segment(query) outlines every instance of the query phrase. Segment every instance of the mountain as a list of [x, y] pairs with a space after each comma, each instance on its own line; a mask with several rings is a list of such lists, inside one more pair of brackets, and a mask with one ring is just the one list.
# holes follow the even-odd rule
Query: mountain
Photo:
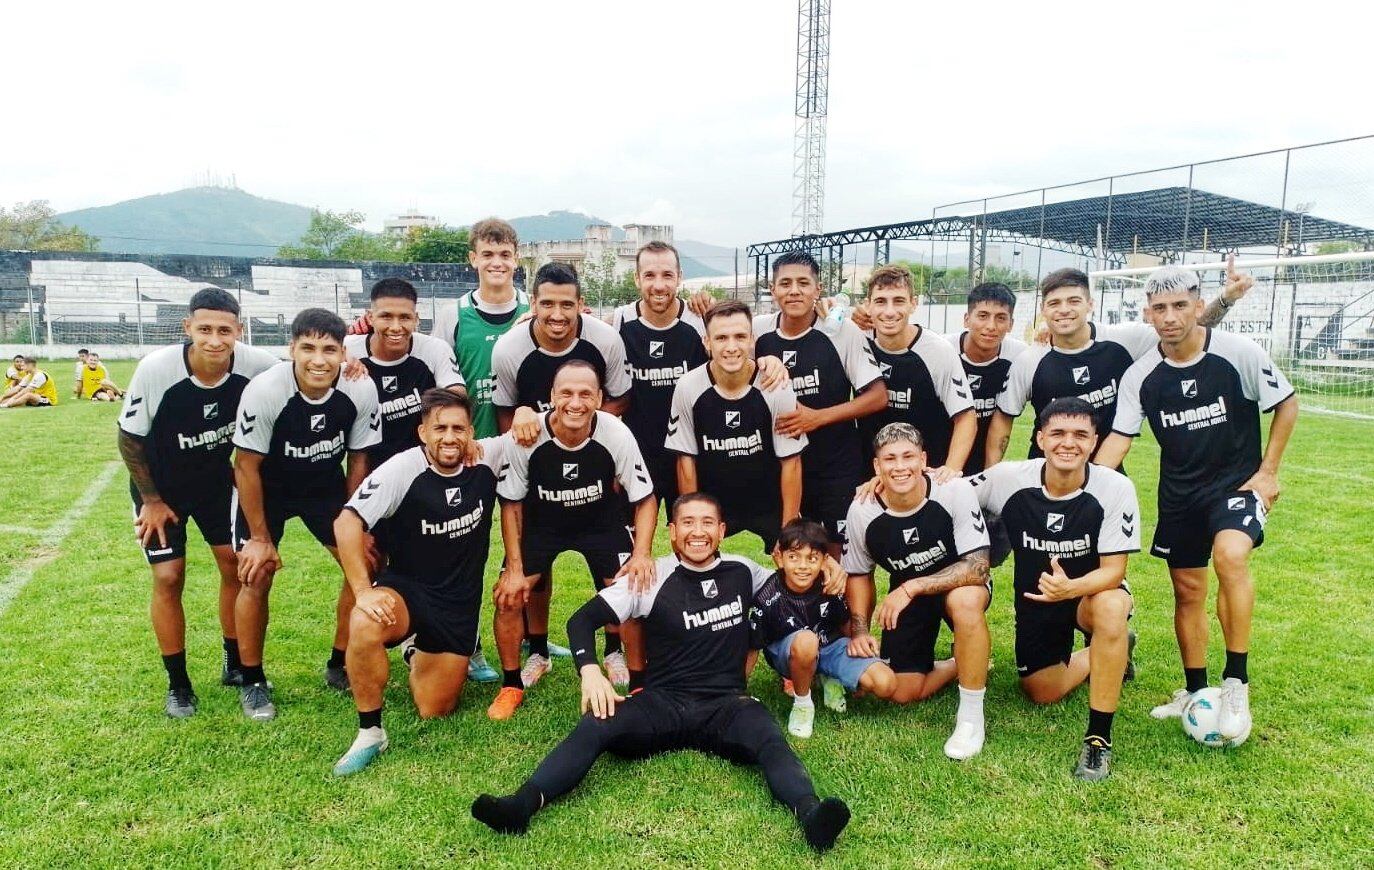
[[296, 241], [308, 227], [312, 210], [307, 207], [258, 197], [235, 188], [196, 187], [56, 215], [66, 225], [74, 225], [99, 238], [101, 251], [127, 253], [169, 253], [259, 257], [272, 256], [280, 245]]

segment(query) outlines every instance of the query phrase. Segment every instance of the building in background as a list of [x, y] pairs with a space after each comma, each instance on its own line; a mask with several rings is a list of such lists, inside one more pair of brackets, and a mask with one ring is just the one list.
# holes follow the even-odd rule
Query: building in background
[[636, 251], [643, 245], [651, 241], [673, 242], [673, 226], [667, 225], [630, 224], [624, 226], [622, 239], [615, 239], [615, 228], [608, 224], [591, 224], [586, 227], [583, 239], [526, 242], [519, 246], [519, 259], [529, 269], [535, 269], [549, 262], [567, 263], [582, 272], [590, 263], [598, 266], [613, 259], [613, 277], [618, 278], [634, 270]]
[[437, 217], [420, 214], [416, 209], [412, 209], [407, 212], [391, 218], [384, 222], [383, 228], [386, 235], [403, 238], [409, 235], [411, 229], [436, 228], [443, 224]]

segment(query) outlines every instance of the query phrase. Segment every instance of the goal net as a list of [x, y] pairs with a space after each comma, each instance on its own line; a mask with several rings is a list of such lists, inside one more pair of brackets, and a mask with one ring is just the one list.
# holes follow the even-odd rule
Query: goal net
[[[1252, 275], [1257, 283], [1233, 308], [1218, 328], [1252, 337], [1265, 348], [1285, 372], [1302, 397], [1304, 407], [1374, 419], [1374, 250], [1345, 253], [1246, 260], [1237, 257], [1236, 268]], [[1092, 271], [1089, 275], [1098, 318], [1107, 323], [1138, 321], [1145, 306], [1144, 283], [1156, 265]], [[1198, 273], [1204, 298], [1216, 296], [1225, 281], [1225, 261], [1183, 264]]]

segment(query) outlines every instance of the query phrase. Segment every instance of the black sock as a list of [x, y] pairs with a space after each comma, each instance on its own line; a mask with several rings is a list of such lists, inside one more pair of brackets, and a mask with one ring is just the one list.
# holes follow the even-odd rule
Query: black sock
[[1232, 678], [1238, 679], [1243, 683], [1248, 683], [1248, 652], [1237, 652], [1226, 650], [1226, 664], [1222, 675], [1223, 679]]
[[541, 806], [543, 802], [541, 793], [527, 782], [515, 794], [502, 797], [496, 797], [486, 794], [480, 795], [473, 803], [471, 813], [475, 818], [498, 832], [512, 834], [522, 834], [527, 830], [529, 819]]
[[381, 728], [382, 709], [380, 708], [370, 711], [358, 711], [359, 729], [376, 728]]
[[549, 658], [548, 639], [547, 633], [541, 634], [530, 633], [527, 637], [529, 641], [529, 655], [540, 655]]
[[184, 650], [174, 654], [162, 656], [162, 660], [168, 676], [169, 684], [169, 689], [181, 688], [190, 689], [191, 685], [186, 669], [186, 655]]
[[330, 656], [326, 667], [333, 668], [341, 668], [345, 667], [345, 650], [332, 647]]
[[603, 657], [622, 650], [621, 636], [617, 633], [608, 632], [605, 633]]
[[819, 805], [820, 801], [818, 797], [813, 793], [801, 799], [793, 809], [795, 816], [802, 817]]
[[641, 670], [629, 669], [629, 678], [628, 691], [633, 692], [644, 688], [645, 671]]
[[1186, 688], [1189, 693], [1194, 693], [1202, 689], [1207, 687], [1208, 682], [1207, 671], [1206, 667], [1196, 668], [1190, 668], [1184, 667]]
[[1089, 713], [1088, 725], [1085, 738], [1098, 737], [1110, 745], [1111, 741], [1111, 734], [1114, 712], [1105, 712], [1090, 708]]
[[520, 689], [524, 688], [519, 669], [508, 670], [502, 669], [502, 688], [508, 687]]
[[254, 666], [243, 665], [242, 668], [244, 686], [267, 682], [264, 673], [262, 664]]
[[236, 638], [229, 638], [223, 638], [224, 665], [227, 670], [232, 671], [240, 670], [242, 666], [239, 654], [238, 642]]

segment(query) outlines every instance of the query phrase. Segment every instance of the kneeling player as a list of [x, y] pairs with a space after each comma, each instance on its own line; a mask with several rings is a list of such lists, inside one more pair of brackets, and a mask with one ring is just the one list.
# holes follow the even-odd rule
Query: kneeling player
[[[725, 529], [717, 500], [704, 494], [687, 494], [674, 503], [669, 533], [676, 555], [657, 560], [655, 578], [644, 592], [632, 592], [629, 578], [622, 577], [583, 606], [569, 620], [568, 629], [582, 681], [582, 720], [514, 794], [498, 798], [484, 793], [472, 804], [473, 817], [501, 833], [524, 833], [533, 814], [577, 786], [601, 754], [608, 751], [629, 759], [667, 751], [694, 748], [740, 763], [759, 764], [773, 796], [795, 813], [808, 843], [817, 850], [830, 847], [849, 820], [849, 808], [838, 798], [817, 799], [810, 777], [765, 707], [747, 694], [744, 676], [750, 636], [746, 616], [750, 601], [769, 575], [763, 568], [742, 557], [718, 554]], [[642, 617], [650, 670], [645, 690], [623, 699], [601, 673], [594, 651], [594, 632], [600, 625]]]
[[[960, 699], [955, 728], [943, 749], [948, 758], [964, 761], [980, 752], [984, 742], [983, 700], [986, 688], [990, 641], [985, 612], [991, 600], [986, 525], [971, 486], [961, 477], [939, 484], [927, 470], [921, 435], [907, 423], [889, 423], [875, 437], [873, 464], [882, 489], [879, 498], [853, 502], [847, 515], [848, 539], [841, 563], [850, 576], [848, 590], [852, 622], [849, 652], [856, 656], [879, 656], [879, 643], [869, 632], [875, 594], [874, 569], [878, 564], [890, 573], [890, 590], [876, 614], [883, 631], [881, 653], [897, 676], [892, 700], [901, 703], [926, 700], [958, 676]], [[936, 661], [933, 655], [942, 620], [949, 620], [954, 632], [954, 658]]]
[[[1013, 545], [1017, 668], [1023, 690], [1034, 703], [1047, 704], [1061, 700], [1085, 680], [1090, 680], [1089, 723], [1074, 776], [1088, 780], [1101, 780], [1110, 774], [1112, 722], [1123, 680], [1133, 676], [1129, 658], [1131, 639], [1127, 625], [1133, 601], [1124, 581], [1128, 554], [1139, 550], [1138, 504], [1133, 484], [1125, 476], [1109, 468], [1087, 462], [1097, 443], [1093, 406], [1075, 397], [1052, 400], [1040, 414], [1035, 439], [1045, 458], [997, 464], [971, 480], [983, 509], [1001, 515]], [[1089, 637], [1088, 648], [1073, 652], [1075, 628]]]
[[843, 597], [826, 593], [822, 584], [829, 541], [824, 526], [816, 522], [798, 518], [782, 527], [773, 557], [780, 570], [774, 573], [756, 594], [750, 616], [754, 646], [762, 650], [771, 667], [789, 681], [794, 701], [788, 724], [789, 733], [802, 739], [812, 735], [815, 706], [811, 694], [813, 680], [819, 675], [825, 706], [839, 713], [846, 710], [845, 690], [860, 690], [884, 699], [892, 696], [897, 680], [888, 665], [874, 656], [851, 656], [848, 651], [849, 611]]
[[[465, 396], [434, 387], [422, 395], [418, 432], [423, 445], [399, 453], [368, 476], [334, 523], [340, 560], [356, 601], [350, 620], [347, 665], [359, 719], [359, 732], [348, 752], [334, 765], [338, 776], [359, 772], [389, 745], [381, 723], [382, 694], [389, 674], [386, 648], [415, 633], [415, 652], [411, 660], [410, 689], [422, 719], [447, 715], [456, 707], [467, 676], [467, 664], [475, 643], [498, 472], [506, 439], [485, 439], [480, 464], [463, 467], [472, 439], [470, 402]], [[370, 580], [367, 533], [380, 525], [387, 529], [391, 560], [374, 584]]]

